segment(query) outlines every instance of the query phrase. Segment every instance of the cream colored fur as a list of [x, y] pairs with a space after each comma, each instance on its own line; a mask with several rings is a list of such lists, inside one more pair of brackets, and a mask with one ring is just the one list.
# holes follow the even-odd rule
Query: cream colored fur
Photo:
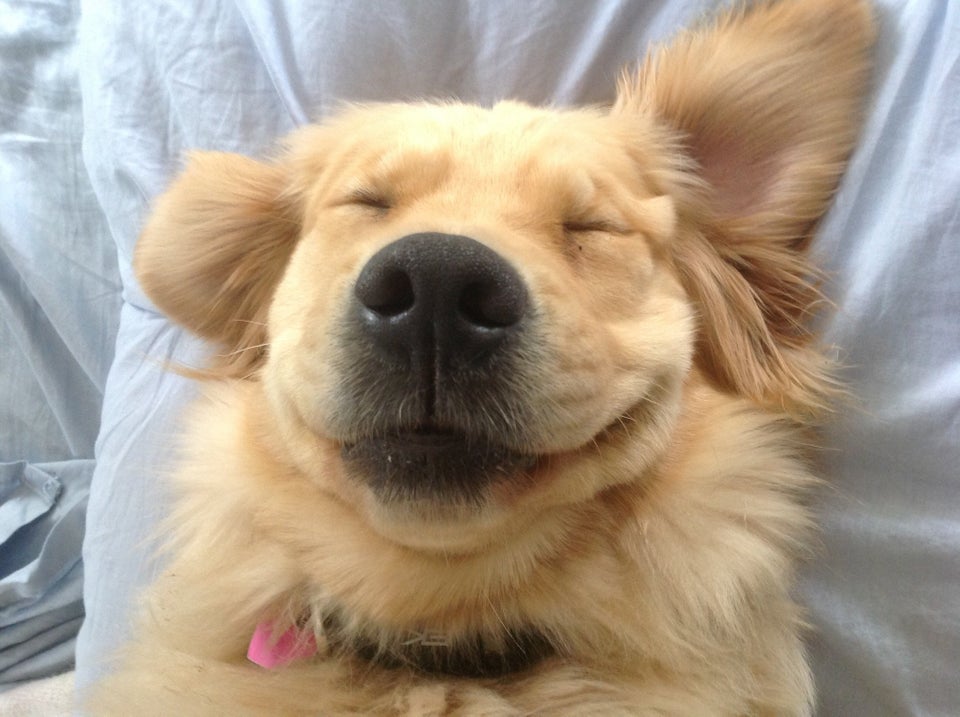
[[[855, 136], [873, 29], [865, 1], [783, 0], [733, 12], [678, 37], [623, 80], [613, 110], [544, 110], [508, 102], [487, 110], [459, 104], [363, 106], [294, 135], [271, 163], [201, 152], [158, 204], [141, 240], [135, 265], [147, 292], [173, 319], [224, 347], [204, 394], [186, 424], [167, 571], [148, 592], [136, 636], [91, 702], [97, 715], [807, 715], [814, 693], [802, 643], [803, 615], [790, 596], [795, 559], [805, 554], [812, 526], [803, 498], [816, 480], [808, 464], [809, 432], [835, 389], [804, 320], [816, 303], [815, 272], [803, 253], [834, 189]], [[493, 249], [519, 271], [537, 308], [538, 331], [518, 372], [519, 415], [505, 417], [504, 441], [538, 459], [526, 475], [494, 482], [480, 507], [385, 504], [344, 470], [339, 448], [356, 426], [342, 383], [353, 349], [336, 331], [354, 282], [367, 259], [396, 238], [424, 230], [469, 235]], [[428, 629], [449, 635], [496, 634], [506, 625], [533, 625], [550, 639], [557, 653], [529, 670], [497, 679], [461, 679], [388, 668], [325, 651], [322, 617], [334, 604], [348, 616], [345, 627], [395, 633]], [[244, 661], [254, 626], [267, 619], [289, 624], [306, 616], [322, 648], [316, 658], [269, 672]]]

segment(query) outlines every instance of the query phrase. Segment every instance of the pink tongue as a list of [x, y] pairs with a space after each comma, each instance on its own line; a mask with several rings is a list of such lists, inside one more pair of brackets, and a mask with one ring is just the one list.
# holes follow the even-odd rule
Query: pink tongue
[[305, 631], [293, 626], [277, 637], [274, 637], [274, 627], [272, 622], [267, 621], [259, 624], [256, 628], [250, 642], [247, 655], [249, 660], [262, 667], [271, 669], [284, 666], [292, 662], [311, 657], [317, 653], [317, 645], [312, 631]]

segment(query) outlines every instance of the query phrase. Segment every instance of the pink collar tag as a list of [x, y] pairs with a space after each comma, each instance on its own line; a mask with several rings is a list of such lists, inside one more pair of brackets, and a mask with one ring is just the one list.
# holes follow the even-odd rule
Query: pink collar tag
[[309, 630], [301, 630], [296, 626], [292, 626], [277, 637], [274, 632], [273, 622], [267, 621], [257, 625], [250, 642], [247, 655], [248, 659], [258, 665], [267, 669], [272, 669], [285, 666], [290, 663], [311, 657], [317, 653], [317, 644], [313, 632]]

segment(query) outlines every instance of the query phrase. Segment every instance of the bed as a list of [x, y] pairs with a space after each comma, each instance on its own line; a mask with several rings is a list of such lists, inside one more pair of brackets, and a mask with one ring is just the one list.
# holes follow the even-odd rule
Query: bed
[[[208, 347], [173, 327], [153, 309], [131, 272], [131, 254], [143, 217], [192, 147], [262, 154], [288, 130], [331, 113], [341, 102], [453, 97], [488, 104], [505, 97], [559, 105], [609, 102], [618, 68], [719, 2], [715, 0], [530, 0], [425, 0], [156, 2], [134, 4], [52, 0], [8, 5], [0, 13], [0, 467], [0, 690], [75, 668], [81, 691], [109, 667], [108, 655], [127, 633], [137, 591], [160, 567], [143, 557], [167, 501], [161, 477], [168, 463], [176, 418], [196, 390], [190, 381], [164, 369], [165, 362], [201, 363]], [[840, 407], [824, 434], [823, 465], [830, 482], [817, 504], [823, 527], [820, 550], [804, 568], [798, 588], [815, 629], [810, 642], [823, 716], [960, 715], [960, 208], [960, 4], [951, 0], [877, 0], [881, 34], [866, 128], [815, 247], [830, 275], [823, 289], [836, 307], [817, 319], [843, 365], [842, 377], [858, 400]]]

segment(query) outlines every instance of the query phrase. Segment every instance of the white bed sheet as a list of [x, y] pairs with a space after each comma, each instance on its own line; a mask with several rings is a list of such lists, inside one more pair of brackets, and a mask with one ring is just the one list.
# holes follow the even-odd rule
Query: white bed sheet
[[[84, 7], [81, 73], [85, 117], [84, 158], [118, 248], [125, 299], [115, 360], [108, 381], [84, 548], [87, 616], [78, 651], [78, 681], [85, 686], [106, 668], [105, 657], [125, 634], [133, 594], [155, 570], [141, 559], [145, 536], [165, 507], [160, 475], [176, 415], [192, 392], [189, 382], [160, 370], [165, 359], [196, 361], [204, 349], [155, 315], [129, 271], [131, 251], [147, 207], [177, 170], [183, 150], [194, 147], [258, 153], [287, 130], [331, 111], [339, 101], [449, 97], [485, 103], [506, 97], [561, 104], [610, 100], [618, 68], [716, 2], [710, 0], [462, 1], [257, 2], [246, 0], [199, 3], [177, 0], [131, 6], [89, 0]], [[867, 128], [815, 247], [833, 275], [826, 289], [839, 308], [822, 326], [848, 366], [845, 377], [861, 405], [842, 407], [826, 434], [825, 465], [831, 486], [821, 500], [824, 550], [805, 570], [800, 588], [817, 630], [811, 645], [821, 695], [819, 713], [826, 716], [957, 715], [960, 709], [960, 430], [960, 4], [951, 0], [879, 0], [881, 39]]]

